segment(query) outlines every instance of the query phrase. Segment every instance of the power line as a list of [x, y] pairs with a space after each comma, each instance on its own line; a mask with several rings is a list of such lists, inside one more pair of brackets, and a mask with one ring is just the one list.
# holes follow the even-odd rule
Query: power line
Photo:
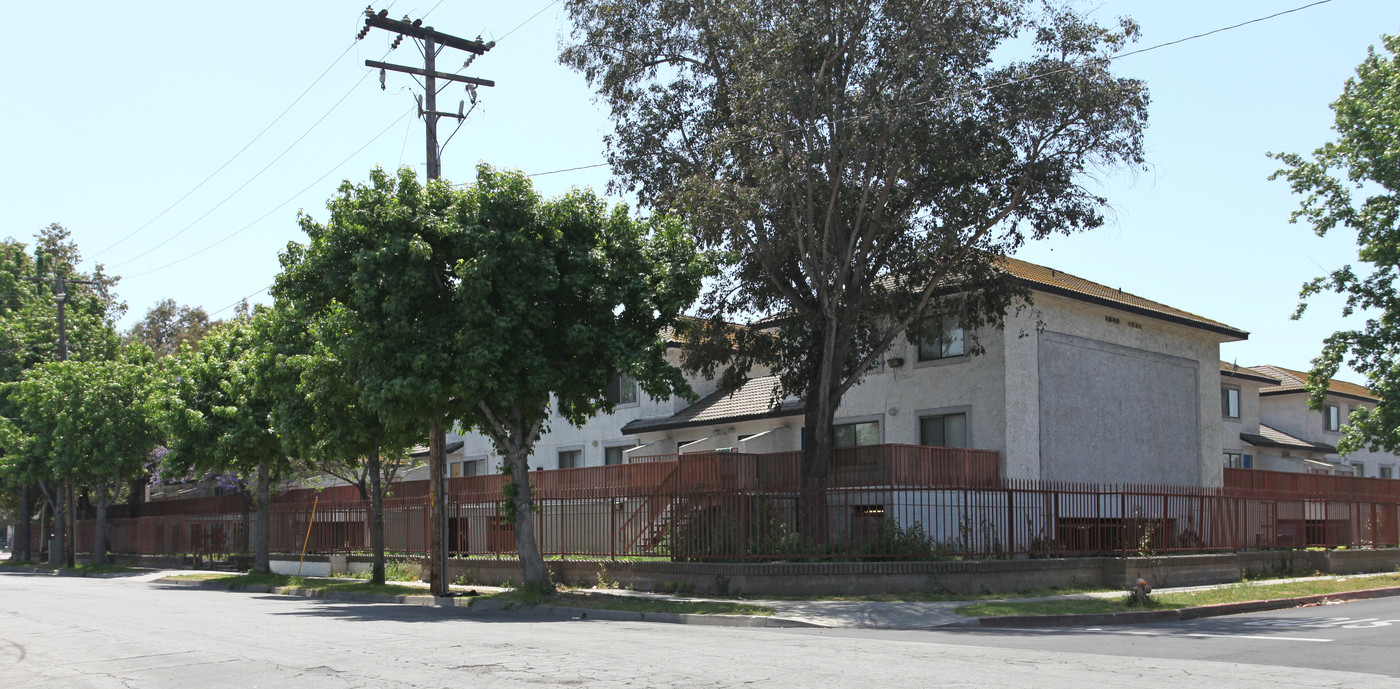
[[[1078, 69], [1091, 64], [1111, 62], [1116, 60], [1157, 50], [1240, 28], [1329, 3], [1334, 0], [1318, 0], [1310, 3], [1246, 21], [1143, 48], [1116, 54], [1108, 57], [1090, 59], [1063, 67], [1002, 82], [956, 92], [943, 96], [902, 106], [880, 110], [874, 113], [855, 114], [829, 120], [833, 124], [868, 118], [877, 115], [926, 106], [977, 93], [1036, 80], [1057, 74]], [[527, 177], [536, 177], [603, 167], [611, 164], [605, 162], [528, 174]], [[812, 127], [791, 128], [736, 140], [734, 144], [757, 140], [768, 136], [798, 132]]]
[[363, 145], [318, 178], [263, 215], [226, 236], [196, 251], [181, 258], [150, 270], [126, 277], [125, 279], [133, 279], [152, 274], [178, 264], [203, 253], [217, 246], [252, 227], [293, 201], [344, 165], [390, 130], [413, 111], [409, 110], [405, 112]]
[[229, 305], [208, 314], [212, 319], [212, 317], [237, 306], [258, 295], [269, 290], [271, 286], [270, 285], [248, 295]]
[[558, 4], [559, 0], [554, 0], [525, 20], [496, 40], [499, 43], [519, 29], [532, 21], [554, 5]]
[[308, 86], [278, 115], [254, 137], [231, 157], [196, 185], [159, 213], [125, 236], [88, 257], [83, 263], [91, 262], [98, 256], [126, 241], [166, 214], [226, 168], [246, 151], [274, 126], [314, 88], [331, 70], [347, 54], [356, 46], [357, 41], [353, 41], [343, 52], [339, 54], [315, 80]]

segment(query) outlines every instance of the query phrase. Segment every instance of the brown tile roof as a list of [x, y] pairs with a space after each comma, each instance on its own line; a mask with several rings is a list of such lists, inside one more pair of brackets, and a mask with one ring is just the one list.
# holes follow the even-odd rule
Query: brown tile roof
[[1095, 303], [1100, 303], [1164, 320], [1204, 329], [1238, 339], [1247, 339], [1248, 333], [1240, 329], [1141, 297], [1050, 268], [1006, 256], [1002, 261], [1009, 272], [1035, 289]]
[[1265, 383], [1271, 385], [1279, 385], [1281, 381], [1277, 378], [1266, 375], [1249, 367], [1241, 366], [1236, 363], [1228, 362], [1221, 360], [1220, 367], [1222, 376], [1247, 380]]
[[[1280, 380], [1279, 385], [1261, 388], [1260, 395], [1274, 395], [1306, 392], [1307, 373], [1270, 365], [1251, 366], [1252, 371]], [[1367, 401], [1378, 401], [1375, 395], [1368, 389], [1363, 386], [1330, 378], [1328, 386], [1329, 393], [1345, 397]]]
[[1318, 452], [1326, 454], [1336, 454], [1337, 450], [1334, 446], [1306, 441], [1264, 424], [1260, 424], [1260, 434], [1241, 433], [1239, 438], [1257, 447], [1269, 447], [1310, 452]]
[[764, 376], [748, 380], [737, 390], [727, 395], [716, 391], [669, 417], [633, 420], [620, 429], [626, 434], [642, 433], [766, 418], [772, 418], [801, 415], [805, 406], [800, 400], [779, 401], [774, 398], [779, 379], [775, 376]]

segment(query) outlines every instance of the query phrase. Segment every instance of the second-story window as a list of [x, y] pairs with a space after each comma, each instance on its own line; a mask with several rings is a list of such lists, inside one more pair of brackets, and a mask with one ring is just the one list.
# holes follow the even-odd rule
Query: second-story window
[[617, 375], [610, 381], [608, 392], [608, 401], [615, 405], [637, 404], [637, 385], [634, 378], [624, 375]]
[[1225, 418], [1230, 418], [1235, 419], [1240, 418], [1240, 390], [1235, 388], [1222, 388], [1221, 393], [1222, 413]]
[[1326, 404], [1323, 411], [1324, 421], [1324, 428], [1328, 431], [1339, 431], [1341, 423], [1340, 418], [1340, 408], [1336, 405]]
[[945, 317], [935, 326], [934, 318], [924, 324], [926, 329], [919, 342], [919, 361], [926, 361], [963, 356], [965, 352], [964, 333], [955, 317]]

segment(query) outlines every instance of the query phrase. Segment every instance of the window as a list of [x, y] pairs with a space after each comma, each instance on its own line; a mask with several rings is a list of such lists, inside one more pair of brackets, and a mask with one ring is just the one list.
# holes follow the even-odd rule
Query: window
[[943, 317], [936, 332], [930, 332], [935, 328], [929, 324], [924, 325], [931, 331], [923, 334], [919, 342], [919, 361], [928, 361], [963, 356], [965, 353], [964, 332], [954, 317]]
[[1230, 452], [1224, 452], [1224, 466], [1228, 468], [1252, 469], [1252, 455]]
[[573, 468], [577, 468], [583, 466], [581, 449], [575, 449], [573, 450], [566, 450], [558, 452], [558, 465], [560, 469]]
[[878, 421], [834, 425], [834, 447], [848, 447], [872, 445], [880, 444], [880, 429]]
[[625, 445], [621, 446], [613, 446], [605, 448], [605, 465], [615, 465], [624, 464], [626, 460], [624, 452], [636, 446], [634, 445]]
[[613, 377], [609, 385], [607, 396], [610, 403], [616, 405], [637, 404], [637, 385], [634, 378], [624, 375], [618, 375]]
[[1389, 466], [1380, 466], [1378, 474], [1379, 478], [1388, 479], [1393, 478], [1393, 468]]
[[1364, 465], [1360, 464], [1355, 464], [1351, 466], [1352, 474], [1356, 477], [1364, 477], [1365, 475]]
[[1240, 390], [1235, 388], [1222, 388], [1221, 393], [1222, 413], [1225, 418], [1229, 418], [1236, 419], [1240, 418]]
[[1340, 427], [1340, 410], [1337, 405], [1327, 404], [1324, 408], [1324, 428], [1328, 431], [1339, 431]]
[[921, 445], [940, 447], [964, 448], [968, 446], [967, 439], [967, 431], [966, 414], [962, 413], [921, 417], [919, 421], [919, 436]]
[[463, 469], [462, 476], [477, 476], [485, 474], [487, 461], [484, 457], [478, 459], [462, 461]]

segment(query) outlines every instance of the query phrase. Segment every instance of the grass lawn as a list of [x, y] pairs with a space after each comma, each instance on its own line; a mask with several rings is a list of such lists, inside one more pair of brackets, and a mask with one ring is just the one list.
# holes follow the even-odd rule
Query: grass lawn
[[1400, 573], [1380, 576], [1349, 578], [1345, 579], [1327, 578], [1271, 584], [1239, 584], [1206, 590], [1152, 595], [1150, 605], [1145, 608], [1130, 608], [1127, 604], [1127, 596], [1111, 598], [1062, 600], [1031, 602], [984, 602], [957, 608], [955, 612], [965, 616], [1086, 614], [1098, 613], [1176, 609], [1216, 604], [1259, 601], [1400, 586]]

